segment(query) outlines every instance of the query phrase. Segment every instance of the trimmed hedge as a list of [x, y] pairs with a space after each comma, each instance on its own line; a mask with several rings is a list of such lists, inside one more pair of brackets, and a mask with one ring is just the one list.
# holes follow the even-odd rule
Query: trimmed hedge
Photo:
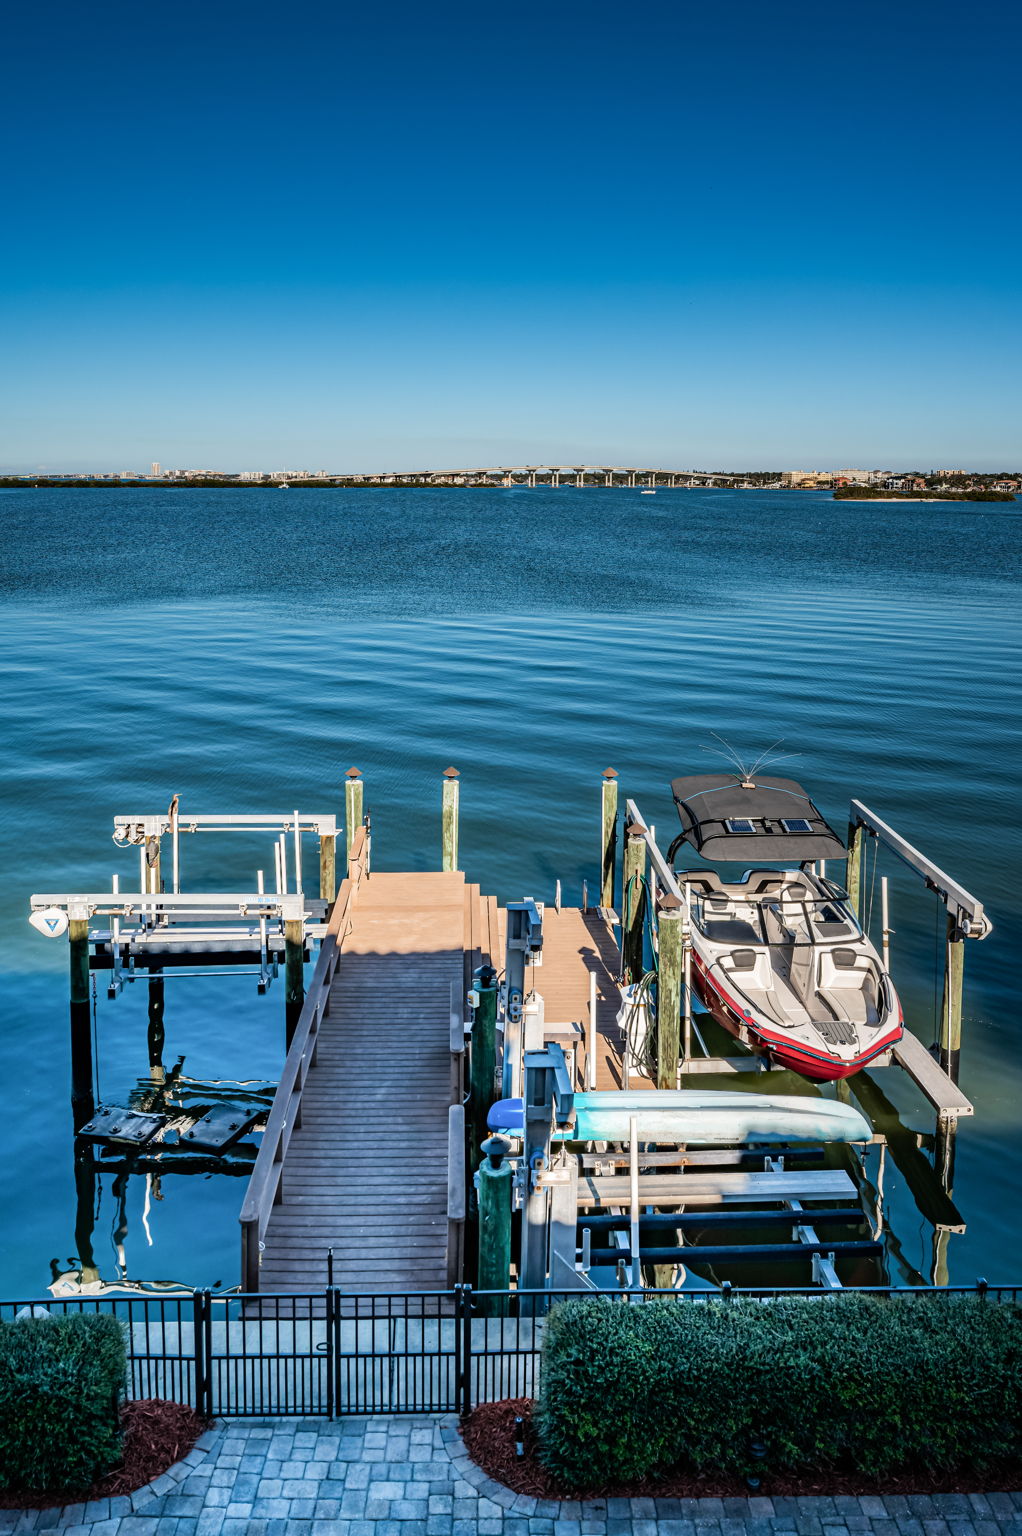
[[922, 1465], [948, 1470], [984, 1469], [1022, 1457], [1022, 1309], [973, 1296], [880, 1297], [850, 1293], [833, 1297], [629, 1304], [609, 1299], [568, 1301], [552, 1309], [543, 1340], [540, 1396], [535, 1415], [541, 1461], [572, 1489], [589, 1489], [677, 1467], [742, 1475], [751, 1471], [750, 1444], [760, 1440], [767, 1454], [755, 1470], [796, 1472], [844, 1468], [878, 1477]]
[[120, 1455], [119, 1402], [124, 1388], [126, 1361], [125, 1331], [121, 1323], [108, 1314], [72, 1314], [0, 1323], [0, 1489], [33, 1492], [58, 1491], [72, 1493], [85, 1489], [117, 1463]]

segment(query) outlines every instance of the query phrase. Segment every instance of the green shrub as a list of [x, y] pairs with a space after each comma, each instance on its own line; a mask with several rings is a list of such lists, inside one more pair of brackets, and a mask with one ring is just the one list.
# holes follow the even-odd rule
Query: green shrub
[[111, 1315], [74, 1314], [0, 1323], [0, 1489], [78, 1492], [116, 1464], [120, 1451], [118, 1408], [125, 1378], [126, 1351], [124, 1328]]
[[750, 1442], [759, 1439], [767, 1449], [763, 1470], [794, 1471], [849, 1467], [878, 1478], [909, 1466], [982, 1470], [1010, 1459], [1022, 1459], [1022, 1310], [973, 1296], [879, 1297], [850, 1293], [826, 1299], [806, 1297], [697, 1303], [664, 1300], [632, 1305], [609, 1299], [569, 1301], [553, 1309], [546, 1326], [536, 1420], [541, 1458], [549, 1470], [574, 1489], [591, 1488], [673, 1467], [742, 1474], [750, 1470]]

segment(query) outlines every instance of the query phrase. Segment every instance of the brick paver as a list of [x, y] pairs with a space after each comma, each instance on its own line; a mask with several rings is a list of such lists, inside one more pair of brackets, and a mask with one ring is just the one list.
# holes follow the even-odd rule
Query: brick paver
[[184, 1462], [149, 1488], [126, 1498], [101, 1500], [43, 1512], [0, 1511], [0, 1536], [8, 1532], [60, 1530], [64, 1536], [1022, 1536], [1022, 1493], [734, 1499], [606, 1499], [553, 1502], [515, 1494], [490, 1480], [468, 1461], [453, 1418], [432, 1416], [367, 1419], [231, 1421], [208, 1432]]

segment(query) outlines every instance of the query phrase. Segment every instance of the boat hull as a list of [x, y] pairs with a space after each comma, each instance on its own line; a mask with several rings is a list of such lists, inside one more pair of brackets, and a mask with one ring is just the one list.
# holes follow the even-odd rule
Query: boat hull
[[695, 964], [693, 968], [695, 988], [708, 1012], [732, 1036], [758, 1053], [769, 1057], [772, 1065], [793, 1071], [812, 1081], [836, 1081], [852, 1076], [893, 1046], [904, 1032], [899, 1007], [897, 1022], [853, 1057], [843, 1058], [818, 1052], [790, 1038], [743, 1006], [738, 999], [730, 995], [716, 979], [707, 975], [698, 955], [694, 955]]

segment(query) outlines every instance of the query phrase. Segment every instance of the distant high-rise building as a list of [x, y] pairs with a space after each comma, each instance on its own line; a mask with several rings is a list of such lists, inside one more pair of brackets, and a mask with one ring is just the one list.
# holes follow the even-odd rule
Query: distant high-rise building
[[161, 463], [153, 461], [151, 465], [151, 476], [157, 478], [161, 476]]

